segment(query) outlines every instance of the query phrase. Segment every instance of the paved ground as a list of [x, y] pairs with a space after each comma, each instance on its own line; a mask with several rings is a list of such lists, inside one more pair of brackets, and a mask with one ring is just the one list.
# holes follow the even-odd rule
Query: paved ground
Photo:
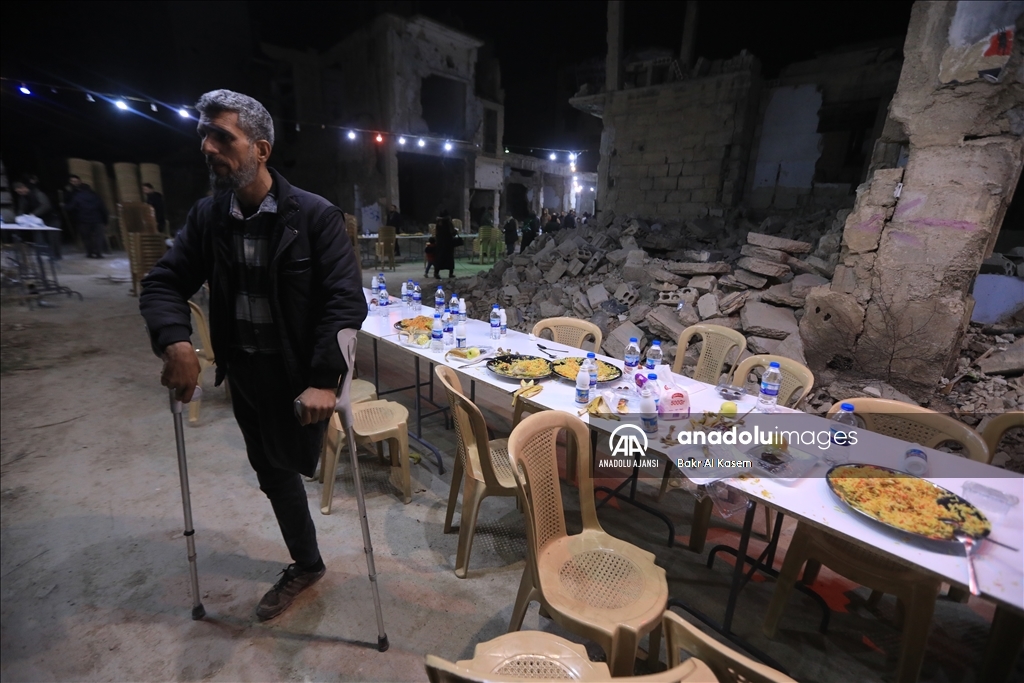
[[[388, 483], [386, 468], [365, 457], [368, 508], [391, 651], [381, 654], [370, 646], [377, 637], [348, 468], [341, 465], [332, 516], [314, 515], [329, 573], [278, 620], [262, 624], [254, 618], [255, 603], [288, 561], [274, 518], [245, 459], [242, 440], [222, 390], [207, 375], [200, 424], [187, 430], [201, 589], [209, 617], [199, 623], [189, 620], [190, 599], [171, 417], [159, 373], [128, 285], [107, 278], [128, 271], [124, 258], [94, 262], [73, 254], [62, 266], [62, 282], [82, 291], [85, 301], [54, 299], [58, 307], [32, 310], [6, 305], [2, 312], [2, 422], [0, 426], [0, 592], [0, 673], [3, 681], [90, 680], [424, 680], [422, 658], [429, 651], [452, 659], [471, 656], [474, 644], [505, 632], [524, 563], [525, 540], [521, 518], [510, 498], [485, 500], [467, 580], [452, 573], [457, 537], [441, 533], [450, 474], [440, 475], [429, 458], [414, 467], [414, 502], [403, 506]], [[815, 633], [819, 609], [803, 595], [791, 598], [777, 641], [765, 640], [759, 629], [774, 583], [755, 579], [742, 593], [735, 630], [779, 660], [797, 679], [811, 681], [891, 680], [900, 641], [891, 597], [871, 611], [862, 604], [868, 593], [824, 570], [817, 586], [837, 611], [828, 635]], [[730, 571], [725, 561], [707, 570], [704, 556], [665, 546], [664, 527], [656, 519], [609, 506], [599, 514], [609, 532], [654, 551], [669, 574], [670, 590], [713, 616], [720, 616]], [[973, 682], [991, 611], [984, 603], [964, 605], [939, 600], [922, 681]], [[496, 434], [509, 431], [508, 396], [482, 391], [477, 395]], [[678, 523], [680, 546], [688, 532], [692, 499], [676, 490], [659, 504]], [[438, 418], [424, 425], [424, 434], [451, 457], [454, 437]], [[411, 373], [411, 362], [388, 358], [381, 381], [394, 387]], [[561, 631], [531, 608], [524, 628]], [[735, 531], [723, 521], [710, 540], [735, 543]], [[370, 373], [369, 344], [360, 347], [360, 370]], [[307, 483], [312, 509], [318, 509], [320, 485]], [[575, 488], [562, 486], [568, 507], [578, 506]], [[457, 275], [473, 273], [479, 267], [458, 265]], [[411, 405], [410, 395], [391, 396]]]

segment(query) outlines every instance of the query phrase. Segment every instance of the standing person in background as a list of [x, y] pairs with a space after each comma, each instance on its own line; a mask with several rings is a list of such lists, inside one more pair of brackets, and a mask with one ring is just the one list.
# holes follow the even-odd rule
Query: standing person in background
[[453, 222], [447, 209], [442, 209], [436, 221], [436, 243], [434, 259], [435, 278], [441, 279], [441, 270], [449, 270], [449, 278], [454, 278], [454, 271], [455, 231]]
[[553, 213], [548, 216], [548, 220], [543, 226], [543, 233], [546, 234], [553, 233], [557, 232], [560, 228], [560, 224], [557, 217], [557, 214]]
[[153, 185], [147, 182], [142, 184], [142, 190], [145, 195], [145, 200], [147, 204], [151, 205], [154, 209], [158, 231], [165, 232], [165, 208], [163, 195], [155, 190]]
[[529, 215], [522, 225], [522, 238], [520, 248], [520, 254], [523, 254], [535, 238], [539, 230], [539, 223], [538, 218], [535, 213], [531, 211]]
[[570, 210], [565, 216], [562, 223], [562, 227], [566, 229], [571, 229], [577, 227], [576, 219], [574, 210]]
[[504, 240], [506, 245], [507, 255], [513, 255], [515, 251], [515, 245], [518, 240], [518, 224], [513, 216], [509, 216], [503, 227]]
[[[390, 226], [395, 228], [396, 236], [402, 233], [403, 219], [395, 204], [391, 204], [389, 207], [385, 225]], [[395, 247], [395, 256], [401, 256], [400, 249], [400, 243], [396, 238]]]
[[[28, 176], [28, 183], [16, 182], [13, 186], [15, 193], [15, 209], [16, 215], [30, 215], [39, 218], [46, 227], [59, 227], [56, 213], [48, 197], [32, 180], [37, 180], [35, 176]], [[61, 233], [46, 231], [46, 238], [50, 248], [52, 260], [61, 260]], [[36, 242], [42, 244], [39, 240], [40, 233], [36, 232], [35, 236]]]
[[100, 196], [94, 192], [88, 184], [82, 182], [78, 175], [70, 175], [69, 180], [72, 191], [71, 197], [65, 205], [65, 209], [76, 225], [88, 258], [103, 258], [102, 253], [104, 246], [105, 236], [108, 219], [108, 212]]

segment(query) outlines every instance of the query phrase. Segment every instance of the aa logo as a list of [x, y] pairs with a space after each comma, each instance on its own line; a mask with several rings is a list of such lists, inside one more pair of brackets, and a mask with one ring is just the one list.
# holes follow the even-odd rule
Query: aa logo
[[633, 458], [644, 458], [648, 446], [648, 437], [639, 426], [632, 424], [622, 424], [614, 429], [609, 437], [609, 445], [612, 457]]

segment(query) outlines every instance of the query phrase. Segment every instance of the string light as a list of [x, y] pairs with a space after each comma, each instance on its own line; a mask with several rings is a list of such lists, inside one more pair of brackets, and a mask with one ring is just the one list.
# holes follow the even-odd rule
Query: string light
[[86, 96], [87, 101], [90, 102], [94, 103], [95, 101], [95, 99], [91, 94], [87, 93]]
[[424, 139], [420, 138], [417, 143], [418, 146], [422, 148], [423, 147], [425, 147], [426, 143]]
[[376, 142], [380, 143], [383, 142], [383, 136], [379, 133], [378, 133], [375, 138]]
[[405, 145], [406, 143], [406, 139], [404, 136], [400, 136], [398, 139], [399, 146], [400, 145]]
[[353, 130], [349, 130], [347, 134], [348, 139], [351, 140], [355, 140], [356, 138], [356, 134]]
[[117, 108], [121, 110], [128, 110], [129, 108], [127, 104], [127, 103], [120, 99], [117, 99], [114, 104]]
[[31, 95], [32, 93], [30, 89], [24, 84], [22, 84], [19, 88], [19, 90], [22, 94], [27, 95]]
[[447, 151], [451, 151], [452, 149], [452, 145], [450, 142], [446, 141], [444, 144], [444, 150]]
[[190, 117], [188, 110], [184, 107], [182, 107], [178, 109], [178, 114], [183, 118], [189, 118], [189, 115]]
[[156, 112], [158, 111], [157, 105], [153, 103], [151, 103], [150, 106], [151, 111]]
[[551, 161], [555, 161], [557, 159], [557, 155], [555, 153], [551, 153], [549, 156], [549, 158]]

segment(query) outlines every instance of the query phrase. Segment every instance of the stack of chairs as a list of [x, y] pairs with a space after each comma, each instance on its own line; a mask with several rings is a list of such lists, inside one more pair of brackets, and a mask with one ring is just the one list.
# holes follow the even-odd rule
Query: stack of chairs
[[147, 274], [167, 250], [166, 237], [158, 232], [155, 214], [153, 207], [143, 202], [126, 202], [118, 205], [119, 222], [122, 241], [128, 252], [132, 282], [132, 296], [138, 296], [140, 280]]

